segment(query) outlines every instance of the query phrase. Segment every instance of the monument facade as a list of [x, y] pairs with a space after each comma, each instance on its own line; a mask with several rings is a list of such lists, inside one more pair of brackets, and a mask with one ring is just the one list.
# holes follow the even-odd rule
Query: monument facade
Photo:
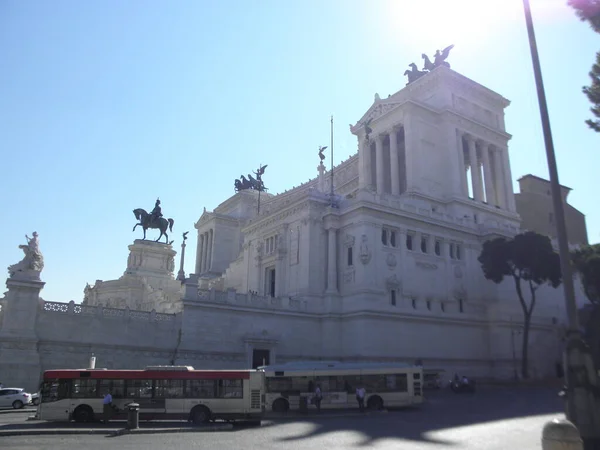
[[[275, 196], [267, 191], [263, 178], [266, 165], [234, 182], [235, 193], [212, 211], [204, 210], [196, 224], [197, 235], [195, 272], [179, 281], [173, 279], [175, 252], [166, 236], [166, 244], [137, 239], [131, 247], [126, 273], [118, 280], [88, 286], [84, 305], [40, 300], [41, 280], [23, 287], [8, 279], [9, 291], [0, 302], [0, 372], [4, 382], [26, 387], [43, 370], [60, 367], [84, 367], [93, 352], [99, 367], [139, 368], [149, 364], [175, 364], [206, 368], [247, 368], [270, 363], [298, 360], [393, 361], [421, 362], [427, 367], [466, 374], [478, 378], [512, 378], [518, 365], [522, 314], [512, 282], [497, 285], [484, 279], [477, 257], [485, 240], [500, 236], [511, 237], [520, 231], [520, 219], [516, 209], [504, 116], [509, 100], [450, 69], [445, 61], [449, 46], [418, 74], [411, 73], [407, 87], [383, 100], [377, 94], [373, 103], [349, 130], [357, 137], [358, 152], [335, 167], [333, 172], [325, 170], [322, 147], [316, 178]], [[556, 362], [560, 361], [565, 314], [561, 291], [542, 286], [532, 321], [530, 337], [530, 372], [534, 378], [554, 375]], [[158, 201], [153, 212], [133, 211], [143, 229], [154, 227], [164, 233], [172, 230], [173, 219], [163, 219]], [[9, 363], [6, 355], [31, 361], [28, 373]], [[14, 319], [27, 314], [26, 327], [15, 328]], [[32, 257], [22, 267], [33, 270]], [[26, 345], [28, 354], [18, 352], [19, 345]]]

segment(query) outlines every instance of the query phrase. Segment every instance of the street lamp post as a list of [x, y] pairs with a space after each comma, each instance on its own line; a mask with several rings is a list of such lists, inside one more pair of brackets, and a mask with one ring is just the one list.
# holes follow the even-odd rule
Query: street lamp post
[[597, 375], [593, 369], [593, 362], [590, 370], [591, 357], [588, 349], [582, 338], [577, 316], [577, 310], [565, 219], [549, 117], [534, 29], [529, 0], [523, 0], [524, 11], [525, 15], [542, 124], [551, 186], [551, 191], [556, 222], [560, 261], [568, 321], [568, 333], [564, 359], [566, 368], [565, 374], [567, 402], [566, 409], [567, 418], [576, 425], [585, 441], [600, 439], [600, 426], [598, 422], [599, 418], [590, 384]]

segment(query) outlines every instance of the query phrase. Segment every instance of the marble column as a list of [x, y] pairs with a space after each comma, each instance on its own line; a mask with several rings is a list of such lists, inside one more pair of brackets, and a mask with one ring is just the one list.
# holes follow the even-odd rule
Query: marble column
[[208, 234], [206, 231], [204, 234], [204, 247], [203, 256], [202, 269], [202, 273], [206, 272], [207, 270], [207, 259], [209, 243], [208, 240]]
[[213, 246], [214, 231], [211, 228], [208, 233], [209, 238], [208, 253], [207, 268], [205, 270], [210, 271], [212, 267]]
[[484, 174], [485, 182], [485, 190], [486, 202], [490, 205], [494, 205], [496, 197], [493, 183], [492, 174], [489, 155], [490, 148], [488, 143], [482, 141], [480, 144]]
[[195, 272], [197, 275], [201, 273], [202, 267], [203, 242], [203, 235], [198, 234], [198, 239], [197, 250], [196, 261], [196, 265]]
[[493, 153], [494, 168], [495, 176], [495, 189], [497, 196], [497, 204], [502, 208], [507, 209], [506, 194], [506, 189], [504, 185], [504, 180], [505, 180], [502, 161], [502, 157], [499, 148], [494, 148], [492, 153]]
[[391, 195], [399, 195], [400, 191], [399, 163], [399, 151], [397, 141], [397, 130], [394, 128], [392, 128], [389, 133], [390, 139], [390, 154], [391, 176]]
[[479, 201], [483, 201], [483, 193], [481, 177], [481, 173], [479, 167], [477, 156], [476, 143], [475, 139], [471, 136], [467, 134], [466, 139], [468, 144], [469, 150], [469, 159], [471, 171], [471, 175], [473, 195], [474, 200]]
[[465, 155], [463, 141], [463, 132], [457, 130], [455, 138], [456, 138], [458, 147], [458, 167], [460, 176], [461, 190], [462, 194], [466, 197], [470, 196], [469, 195], [468, 188], [467, 169], [465, 163]]
[[337, 294], [337, 245], [336, 238], [337, 230], [331, 226], [328, 230], [328, 252], [327, 291], [325, 291], [329, 294]]
[[359, 143], [359, 188], [364, 189], [370, 186], [371, 182], [370, 171], [370, 143], [365, 139], [364, 135], [358, 135]]
[[383, 144], [383, 135], [379, 134], [376, 138], [376, 178], [377, 194], [384, 194], [384, 183], [385, 179], [384, 174], [384, 169]]
[[509, 211], [516, 212], [516, 208], [514, 194], [512, 184], [512, 178], [508, 150], [507, 146], [500, 149], [503, 162], [503, 166], [505, 178], [507, 200], [507, 208]]
[[405, 177], [406, 191], [411, 192], [415, 190], [414, 182], [414, 178], [418, 178], [418, 174], [415, 173], [415, 168], [413, 162], [414, 158], [413, 155], [416, 150], [415, 138], [417, 134], [414, 125], [414, 121], [412, 116], [413, 112], [410, 107], [404, 117], [404, 138], [405, 170]]

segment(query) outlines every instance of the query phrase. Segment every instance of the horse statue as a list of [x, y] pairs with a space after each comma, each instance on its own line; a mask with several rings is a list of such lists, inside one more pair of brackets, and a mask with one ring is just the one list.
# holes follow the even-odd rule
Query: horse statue
[[432, 63], [427, 55], [423, 53], [422, 56], [423, 61], [424, 59], [424, 64], [423, 71], [429, 71], [433, 70], [436, 66]]
[[137, 220], [141, 221], [134, 226], [132, 231], [136, 231], [135, 230], [137, 226], [142, 226], [144, 234], [143, 239], [146, 240], [146, 230], [150, 228], [151, 229], [159, 229], [161, 233], [157, 240], [154, 242], [159, 242], [160, 238], [164, 235], [166, 239], [166, 243], [169, 244], [168, 238], [167, 229], [172, 232], [172, 229], [174, 222], [173, 218], [166, 219], [162, 217], [158, 218], [155, 222], [150, 223], [150, 214], [141, 208], [132, 210]]
[[424, 75], [428, 73], [429, 72], [423, 71], [419, 71], [415, 63], [411, 63], [409, 66], [413, 70], [406, 70], [404, 74], [404, 75], [408, 76], [408, 84], [413, 83], [411, 82], [415, 81]]

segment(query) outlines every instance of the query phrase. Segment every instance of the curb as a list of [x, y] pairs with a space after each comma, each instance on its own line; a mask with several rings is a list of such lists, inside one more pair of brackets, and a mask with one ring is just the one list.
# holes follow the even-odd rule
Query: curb
[[293, 414], [272, 416], [268, 415], [264, 416], [263, 420], [268, 421], [287, 421], [292, 420], [313, 419], [317, 418], [321, 419], [330, 418], [361, 417], [368, 416], [374, 416], [383, 414], [387, 414], [389, 411], [386, 409], [379, 411], [368, 411], [364, 413], [356, 412], [352, 412], [332, 414], [321, 414], [317, 413], [303, 414]]
[[21, 409], [0, 409], [0, 414], [19, 413], [34, 413], [38, 410], [36, 409], [28, 409], [25, 408]]
[[104, 429], [100, 428], [96, 429], [85, 428], [79, 429], [74, 428], [68, 429], [49, 429], [22, 429], [4, 430], [0, 429], [0, 437], [17, 436], [46, 435], [107, 435], [111, 437], [115, 437], [130, 434], [134, 435], [139, 434], [154, 434], [196, 432], [212, 432], [225, 431], [233, 429], [233, 424], [216, 425], [193, 427], [160, 428], [116, 429]]

